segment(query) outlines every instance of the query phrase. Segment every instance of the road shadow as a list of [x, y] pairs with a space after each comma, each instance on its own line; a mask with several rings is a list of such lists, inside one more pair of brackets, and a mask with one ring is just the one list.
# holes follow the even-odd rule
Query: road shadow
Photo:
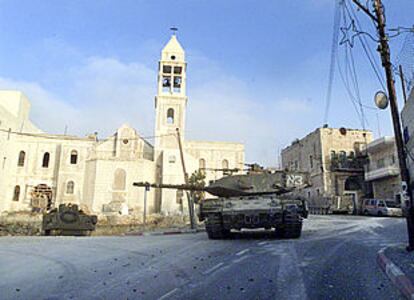
[[232, 231], [229, 236], [224, 239], [227, 240], [284, 240], [284, 238], [281, 238], [277, 236], [275, 231], [273, 230], [250, 230], [248, 231]]

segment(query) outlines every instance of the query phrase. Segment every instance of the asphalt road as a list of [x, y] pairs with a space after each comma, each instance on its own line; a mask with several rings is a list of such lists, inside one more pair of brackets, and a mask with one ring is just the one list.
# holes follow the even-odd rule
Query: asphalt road
[[305, 224], [302, 236], [299, 240], [278, 240], [263, 232], [235, 233], [229, 240], [208, 240], [205, 233], [170, 236], [118, 237], [0, 237], [0, 299], [400, 299], [401, 297], [376, 264], [376, 254], [382, 247], [406, 240], [404, 219], [374, 218], [343, 216], [311, 216]]

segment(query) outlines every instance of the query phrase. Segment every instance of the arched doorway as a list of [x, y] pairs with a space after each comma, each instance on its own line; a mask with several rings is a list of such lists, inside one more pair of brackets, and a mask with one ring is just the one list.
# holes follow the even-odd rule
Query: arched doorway
[[343, 201], [343, 205], [347, 206], [348, 208], [348, 212], [355, 215], [358, 213], [358, 209], [359, 205], [358, 206], [359, 199], [358, 195], [362, 190], [362, 186], [360, 178], [356, 176], [349, 176], [345, 181], [344, 186]]

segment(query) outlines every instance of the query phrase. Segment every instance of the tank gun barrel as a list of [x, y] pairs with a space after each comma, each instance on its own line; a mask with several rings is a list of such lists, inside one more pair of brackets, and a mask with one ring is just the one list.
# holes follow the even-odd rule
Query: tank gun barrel
[[206, 189], [204, 188], [189, 184], [160, 184], [144, 182], [134, 182], [133, 185], [134, 186], [138, 187], [155, 188], [175, 189], [179, 190], [196, 191], [205, 191]]

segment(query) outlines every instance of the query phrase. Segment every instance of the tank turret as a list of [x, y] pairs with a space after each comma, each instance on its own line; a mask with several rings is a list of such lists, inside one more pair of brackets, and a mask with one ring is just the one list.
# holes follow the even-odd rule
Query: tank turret
[[200, 186], [183, 184], [179, 185], [167, 184], [152, 184], [145, 182], [138, 182], [133, 184], [134, 186], [158, 188], [166, 188], [182, 190], [197, 191], [204, 191], [214, 196], [221, 197], [231, 197], [256, 195], [273, 194], [279, 195], [287, 193], [295, 189], [305, 187], [310, 185], [309, 177], [308, 173], [277, 171], [263, 171], [246, 174], [226, 176], [214, 181], [212, 181], [205, 187]]

